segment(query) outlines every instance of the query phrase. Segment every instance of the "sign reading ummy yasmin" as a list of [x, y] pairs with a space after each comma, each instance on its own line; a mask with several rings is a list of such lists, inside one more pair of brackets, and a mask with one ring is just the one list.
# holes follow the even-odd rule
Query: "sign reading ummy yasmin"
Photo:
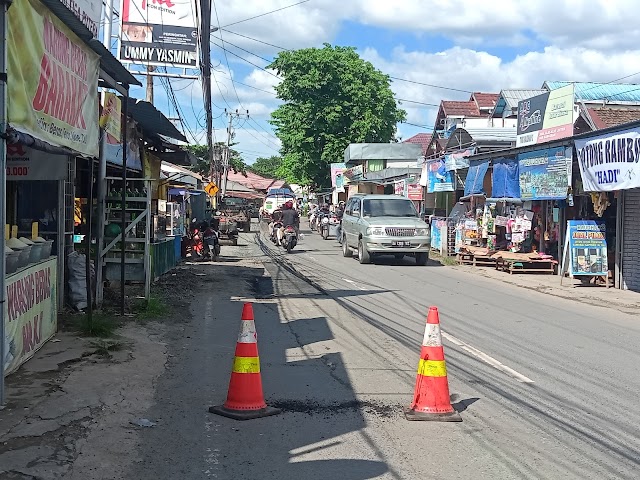
[[119, 58], [122, 62], [147, 65], [184, 68], [198, 68], [199, 64], [196, 4], [195, 0], [122, 0], [121, 7], [121, 19], [119, 39]]

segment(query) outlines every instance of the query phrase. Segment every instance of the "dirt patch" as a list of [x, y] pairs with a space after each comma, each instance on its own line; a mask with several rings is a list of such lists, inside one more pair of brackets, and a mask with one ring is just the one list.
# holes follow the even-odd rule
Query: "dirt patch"
[[358, 412], [369, 414], [381, 418], [394, 418], [398, 416], [402, 413], [402, 405], [398, 404], [384, 404], [380, 402], [353, 400], [345, 402], [336, 402], [323, 404], [311, 399], [303, 401], [297, 400], [274, 400], [269, 402], [269, 405], [281, 409], [286, 412], [304, 413], [310, 415], [324, 415], [328, 418], [337, 414], [346, 414]]

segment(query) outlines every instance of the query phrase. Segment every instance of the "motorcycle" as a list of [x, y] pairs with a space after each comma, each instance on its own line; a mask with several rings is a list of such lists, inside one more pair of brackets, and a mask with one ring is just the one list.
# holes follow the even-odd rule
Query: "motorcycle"
[[318, 217], [318, 212], [319, 211], [315, 210], [311, 212], [310, 211], [309, 220], [309, 227], [311, 231], [315, 230], [316, 228], [317, 221]]
[[213, 230], [209, 233], [205, 232], [205, 236], [203, 238], [204, 242], [204, 246], [203, 259], [210, 259], [214, 261], [217, 261], [221, 251], [221, 248], [219, 240], [219, 231]]
[[204, 254], [204, 246], [202, 238], [202, 231], [197, 227], [193, 224], [189, 234], [191, 259], [201, 259]]
[[296, 230], [293, 226], [286, 226], [284, 233], [284, 237], [282, 242], [282, 246], [287, 249], [286, 250], [289, 254], [297, 244], [298, 238]]
[[275, 244], [277, 244], [277, 231], [282, 227], [282, 223], [280, 222], [275, 222], [273, 226], [273, 229], [270, 234], [270, 240]]
[[329, 236], [333, 236], [337, 237], [338, 233], [338, 229], [340, 224], [340, 220], [336, 214], [328, 214], [323, 216], [321, 222], [321, 235], [324, 240], [328, 240]]

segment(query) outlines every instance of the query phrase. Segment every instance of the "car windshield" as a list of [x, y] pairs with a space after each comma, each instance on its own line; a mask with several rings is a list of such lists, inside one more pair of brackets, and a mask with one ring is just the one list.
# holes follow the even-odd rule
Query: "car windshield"
[[363, 203], [363, 215], [366, 217], [417, 217], [417, 212], [412, 201], [407, 199], [365, 199]]

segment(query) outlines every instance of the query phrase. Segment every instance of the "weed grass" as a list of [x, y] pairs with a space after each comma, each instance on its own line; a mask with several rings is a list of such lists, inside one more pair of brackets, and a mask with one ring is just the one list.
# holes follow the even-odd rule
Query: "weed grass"
[[170, 306], [161, 298], [152, 295], [148, 301], [142, 300], [134, 304], [133, 309], [135, 315], [137, 319], [143, 321], [163, 318], [169, 315], [171, 311]]
[[87, 314], [76, 316], [72, 319], [72, 327], [79, 332], [84, 335], [102, 338], [107, 338], [112, 337], [115, 331], [120, 325], [118, 321], [110, 314], [96, 311], [93, 311], [91, 323], [89, 323], [89, 319]]

